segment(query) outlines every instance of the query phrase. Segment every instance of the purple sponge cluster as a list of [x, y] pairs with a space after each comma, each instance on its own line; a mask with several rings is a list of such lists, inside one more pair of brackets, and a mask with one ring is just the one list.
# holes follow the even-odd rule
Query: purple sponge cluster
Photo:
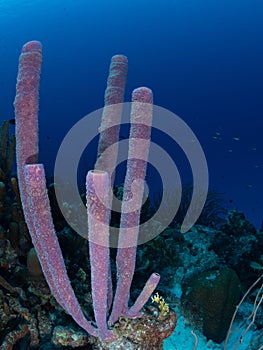
[[124, 198], [122, 205], [121, 225], [116, 263], [117, 269], [117, 285], [114, 299], [112, 287], [109, 252], [109, 227], [111, 200], [110, 190], [111, 186], [108, 173], [115, 165], [118, 150], [116, 146], [113, 150], [111, 159], [99, 158], [106, 148], [118, 142], [121, 111], [126, 81], [128, 60], [125, 56], [117, 55], [112, 58], [105, 96], [105, 103], [100, 130], [100, 137], [96, 170], [90, 171], [87, 175], [87, 224], [91, 270], [92, 296], [96, 324], [85, 317], [72, 288], [67, 274], [62, 254], [51, 217], [50, 205], [47, 193], [44, 168], [42, 164], [38, 164], [38, 114], [39, 86], [42, 57], [42, 47], [39, 41], [31, 41], [24, 45], [20, 56], [15, 101], [16, 128], [17, 150], [16, 148], [18, 178], [23, 209], [27, 225], [44, 274], [51, 291], [59, 304], [72, 316], [76, 323], [92, 335], [100, 338], [104, 341], [111, 342], [118, 336], [109, 328], [108, 323], [114, 324], [122, 314], [127, 317], [138, 317], [142, 308], [149, 298], [159, 282], [160, 276], [153, 272], [142, 291], [132, 307], [128, 308], [131, 284], [134, 272], [140, 213], [149, 148], [152, 120], [152, 91], [145, 87], [134, 90], [132, 97], [131, 126], [127, 170], [124, 187]]

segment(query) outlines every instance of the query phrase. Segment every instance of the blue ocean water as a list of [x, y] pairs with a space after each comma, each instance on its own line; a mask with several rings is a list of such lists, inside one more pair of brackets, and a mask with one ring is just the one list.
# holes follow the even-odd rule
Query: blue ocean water
[[[45, 164], [48, 175], [52, 176], [54, 162], [59, 145], [70, 128], [83, 116], [103, 106], [103, 98], [111, 56], [120, 52], [129, 58], [129, 70], [125, 101], [129, 101], [133, 89], [139, 86], [148, 86], [154, 91], [154, 103], [174, 112], [188, 124], [200, 141], [208, 162], [210, 188], [225, 193], [226, 202], [232, 207], [239, 209], [259, 228], [263, 219], [263, 142], [262, 138], [263, 124], [263, 92], [262, 88], [263, 74], [263, 4], [261, 0], [198, 0], [96, 0], [48, 0], [0, 0], [0, 120], [14, 118], [13, 103], [14, 99], [18, 59], [23, 44], [30, 40], [40, 40], [43, 45], [43, 65], [41, 78], [39, 123], [40, 129], [40, 161]], [[91, 156], [87, 161], [91, 167], [95, 159]], [[179, 172], [184, 176], [185, 170], [178, 166]]]

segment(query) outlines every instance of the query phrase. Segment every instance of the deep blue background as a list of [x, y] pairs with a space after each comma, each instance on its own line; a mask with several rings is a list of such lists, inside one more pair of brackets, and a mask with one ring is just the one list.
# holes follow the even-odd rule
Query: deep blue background
[[[117, 53], [122, 53], [129, 57], [129, 73], [125, 100], [129, 101], [132, 89], [142, 85], [149, 86], [154, 92], [154, 102], [176, 113], [190, 126], [200, 140], [208, 161], [211, 188], [225, 193], [226, 200], [231, 202], [231, 206], [243, 210], [248, 218], [260, 228], [263, 217], [262, 180], [263, 176], [263, 90], [262, 86], [263, 76], [263, 0], [69, 0], [27, 0], [1, 0], [0, 8], [0, 120], [14, 118], [13, 105], [18, 59], [23, 43], [35, 39], [42, 41], [44, 58], [41, 80], [40, 103], [40, 160], [46, 164], [48, 174], [52, 175], [53, 163], [60, 143], [67, 132], [81, 117], [103, 106], [103, 97], [110, 58]], [[178, 168], [183, 175], [185, 170]]]

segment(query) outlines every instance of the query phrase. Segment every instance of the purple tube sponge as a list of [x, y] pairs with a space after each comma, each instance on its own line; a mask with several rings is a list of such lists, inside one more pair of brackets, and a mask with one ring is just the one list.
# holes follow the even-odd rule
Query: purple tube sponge
[[16, 95], [14, 103], [16, 120], [16, 149], [17, 171], [20, 192], [25, 218], [30, 227], [30, 217], [27, 202], [27, 195], [25, 187], [24, 170], [25, 164], [36, 163], [38, 159], [38, 111], [39, 89], [40, 74], [42, 61], [42, 46], [40, 42], [36, 41], [32, 41], [24, 44], [19, 60], [19, 65], [16, 89]]
[[156, 273], [153, 273], [148, 280], [145, 285], [142, 291], [136, 300], [133, 306], [128, 310], [127, 315], [127, 316], [132, 318], [134, 317], [138, 317], [140, 316], [140, 312], [143, 307], [149, 299], [151, 295], [157, 286], [159, 282], [160, 278], [160, 275]]
[[[16, 140], [17, 154], [16, 154], [18, 165], [18, 178], [23, 177], [23, 166], [27, 163], [36, 163], [38, 158], [38, 109], [40, 74], [42, 62], [42, 46], [40, 42], [36, 41], [32, 41], [24, 44], [19, 60], [19, 65], [16, 89], [16, 95], [14, 103], [16, 118]], [[20, 185], [20, 191], [24, 191], [24, 184], [23, 181]]]
[[[38, 41], [32, 41], [24, 44], [19, 60], [19, 64], [16, 88], [16, 94], [14, 103], [16, 120], [16, 149], [17, 171], [18, 180], [20, 193], [25, 219], [35, 247], [37, 245], [35, 229], [31, 217], [29, 200], [27, 195], [24, 171], [25, 164], [34, 163], [38, 162], [38, 116], [39, 86], [42, 61], [42, 44]], [[37, 251], [38, 254], [41, 258], [42, 269], [45, 270], [46, 279], [51, 280], [52, 278], [45, 255], [40, 244], [38, 244]], [[60, 294], [58, 290], [56, 294]]]
[[131, 126], [129, 140], [129, 146], [127, 166], [127, 170], [125, 178], [121, 211], [120, 233], [119, 237], [117, 258], [116, 259], [118, 279], [116, 293], [114, 299], [112, 311], [110, 318], [110, 323], [116, 322], [121, 314], [127, 315], [128, 309], [128, 303], [130, 295], [130, 290], [135, 268], [137, 245], [139, 229], [140, 212], [144, 189], [144, 181], [146, 173], [147, 162], [150, 143], [150, 139], [152, 120], [152, 91], [144, 86], [133, 91], [132, 98], [131, 121]]
[[14, 102], [16, 119], [16, 150], [18, 179], [22, 204], [26, 222], [34, 245], [40, 261], [42, 269], [52, 293], [58, 302], [75, 320], [79, 325], [92, 335], [97, 336], [97, 329], [90, 324], [85, 318], [72, 289], [67, 275], [61, 251], [57, 240], [52, 221], [49, 203], [46, 191], [44, 170], [42, 165], [32, 164], [37, 162], [38, 154], [38, 114], [39, 84], [42, 59], [42, 45], [37, 41], [32, 41], [23, 46], [19, 61], [19, 66], [16, 90], [16, 97]]
[[110, 216], [109, 197], [110, 183], [108, 173], [98, 170], [88, 171], [86, 179], [87, 207], [89, 232], [88, 234], [90, 259], [91, 265], [91, 278], [92, 296], [95, 318], [99, 331], [100, 337], [105, 341], [114, 341], [117, 337], [107, 328], [108, 297], [112, 293], [107, 289], [111, 288], [111, 283], [109, 283], [110, 275], [109, 239], [109, 220]]
[[[92, 335], [97, 336], [99, 331], [86, 319], [77, 300], [69, 280], [61, 251], [53, 224], [48, 196], [46, 188], [46, 184], [44, 168], [42, 164], [25, 165], [25, 180], [28, 197], [29, 208], [34, 228], [34, 234], [30, 233], [41, 264], [42, 268], [51, 291], [59, 304], [68, 312], [77, 323], [80, 326]], [[45, 262], [43, 265], [43, 258]]]
[[[95, 165], [95, 169], [107, 171], [111, 178], [111, 184], [114, 183], [115, 170], [118, 152], [118, 147], [119, 133], [122, 111], [124, 95], [127, 77], [128, 65], [128, 60], [126, 56], [122, 55], [114, 55], [111, 59], [111, 63], [109, 69], [109, 73], [104, 98], [104, 105], [99, 132], [100, 132], [99, 139], [97, 156], [97, 160]], [[111, 274], [109, 270], [108, 305], [108, 309], [110, 309], [113, 299], [112, 288]], [[110, 145], [112, 147], [110, 152], [105, 155], [105, 152]], [[110, 197], [109, 202], [112, 203], [112, 191], [110, 191]]]
[[[99, 128], [100, 133], [97, 158], [95, 169], [106, 171], [110, 174], [113, 172], [116, 164], [118, 149], [119, 132], [122, 110], [122, 106], [127, 78], [128, 64], [127, 56], [121, 55], [112, 56], [104, 99], [104, 105], [101, 122], [100, 129]], [[112, 146], [112, 152], [105, 157], [103, 157], [103, 152], [110, 146]], [[114, 178], [112, 176], [112, 183], [114, 182]]]

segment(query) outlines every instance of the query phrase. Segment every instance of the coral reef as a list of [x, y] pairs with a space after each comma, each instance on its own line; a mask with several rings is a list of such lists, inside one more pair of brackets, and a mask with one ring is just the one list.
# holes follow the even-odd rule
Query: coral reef
[[[252, 226], [241, 212], [230, 211], [224, 221], [225, 210], [221, 196], [215, 192], [211, 193], [198, 223], [183, 235], [178, 225], [182, 220], [189, 204], [191, 190], [186, 188], [178, 215], [169, 227], [163, 228], [162, 234], [137, 249], [137, 267], [135, 272], [135, 261], [136, 249], [127, 247], [117, 253], [117, 267], [116, 263], [116, 251], [92, 247], [89, 252], [84, 238], [76, 234], [67, 224], [55, 199], [54, 184], [49, 187], [50, 208], [47, 194], [43, 166], [36, 164], [38, 151], [37, 142], [38, 82], [42, 58], [39, 43], [34, 42], [26, 45], [20, 58], [20, 63], [27, 61], [37, 79], [31, 84], [26, 84], [21, 70], [18, 80], [16, 106], [18, 114], [29, 112], [34, 121], [35, 137], [32, 144], [20, 160], [19, 189], [16, 177], [11, 177], [15, 143], [15, 136], [9, 136], [8, 121], [4, 122], [1, 128], [0, 149], [0, 254], [0, 349], [24, 348], [81, 347], [88, 349], [162, 349], [164, 339], [174, 331], [177, 323], [174, 308], [194, 327], [201, 330], [206, 337], [219, 342], [231, 333], [228, 329], [233, 314], [244, 334], [253, 329], [258, 335], [250, 349], [258, 349], [262, 344], [262, 283], [261, 274], [263, 234]], [[117, 139], [118, 128], [108, 123], [112, 116], [119, 117], [121, 110], [111, 107], [111, 103], [122, 102], [127, 72], [127, 58], [118, 54], [112, 60], [105, 97], [105, 106], [100, 136], [99, 155]], [[125, 185], [114, 188], [120, 198], [131, 196], [130, 184], [133, 177], [144, 178], [146, 157], [140, 162], [131, 162], [129, 175]], [[152, 212], [151, 204], [147, 200], [140, 215], [113, 217], [112, 223], [125, 231], [131, 221], [137, 222], [146, 220]], [[105, 213], [105, 224], [108, 219], [103, 207], [96, 208], [96, 196], [89, 196], [87, 202], [90, 214], [101, 217]], [[18, 150], [29, 146], [21, 141], [21, 135], [28, 137], [29, 126], [18, 122]], [[102, 172], [104, 167], [114, 167], [116, 148], [109, 159], [98, 157], [97, 168]], [[149, 89], [141, 88], [135, 92], [134, 100], [151, 102], [152, 97]], [[145, 141], [149, 140], [149, 121], [147, 126], [132, 129], [134, 133]], [[35, 239], [33, 248], [22, 210], [23, 205], [27, 223], [33, 218], [36, 236], [31, 226], [30, 233]], [[154, 294], [151, 305], [147, 302], [158, 283], [159, 294]], [[119, 290], [114, 300], [110, 291], [119, 283]], [[69, 206], [68, 211], [73, 218], [78, 209]], [[133, 157], [139, 152], [134, 143], [131, 148]], [[247, 290], [246, 298], [239, 303], [240, 295]], [[35, 110], [26, 111], [33, 102]], [[88, 178], [87, 193], [92, 189]], [[135, 242], [141, 232], [135, 232], [134, 237]], [[151, 225], [161, 226], [161, 222], [152, 222]], [[147, 231], [151, 232], [153, 227], [145, 225]], [[144, 193], [140, 188], [139, 203]], [[107, 186], [102, 186], [104, 195], [107, 191]], [[115, 307], [111, 315], [111, 301]], [[258, 278], [259, 282], [248, 289]], [[234, 312], [237, 303], [239, 312]], [[106, 226], [105, 234], [107, 239], [108, 232]], [[94, 227], [94, 237], [98, 236]], [[85, 330], [78, 327], [74, 320]], [[243, 327], [244, 319], [248, 324]]]

